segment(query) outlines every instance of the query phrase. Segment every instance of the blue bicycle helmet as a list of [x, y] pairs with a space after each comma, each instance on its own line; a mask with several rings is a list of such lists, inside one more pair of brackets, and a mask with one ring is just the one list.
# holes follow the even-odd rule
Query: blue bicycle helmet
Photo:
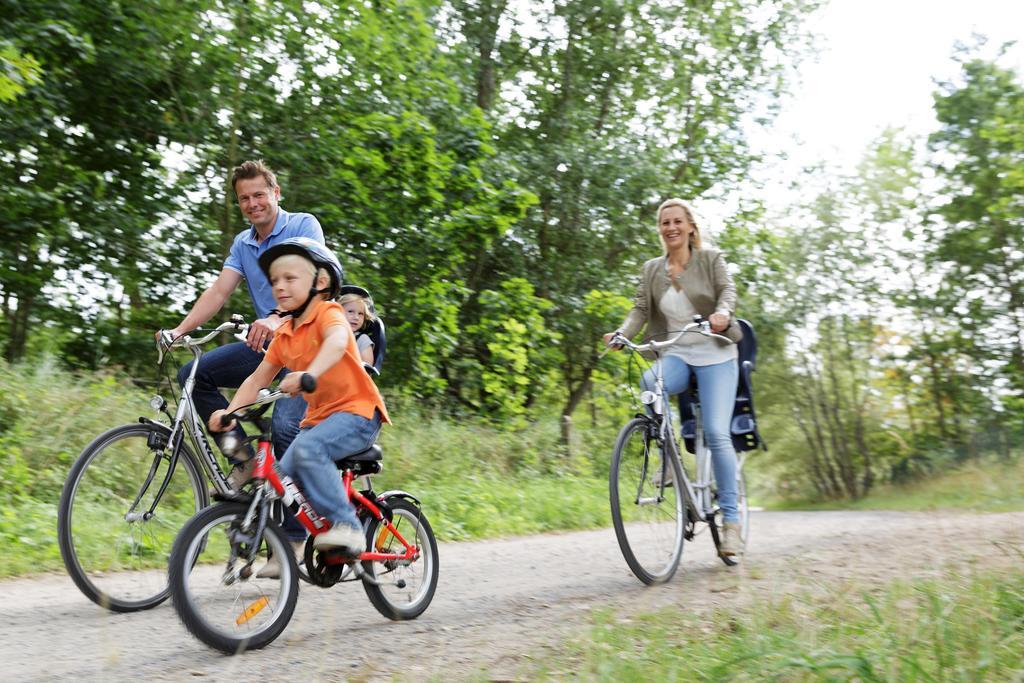
[[311, 290], [311, 296], [321, 293], [328, 295], [328, 299], [332, 300], [340, 296], [343, 280], [343, 269], [340, 262], [334, 253], [322, 244], [308, 237], [293, 237], [285, 240], [271, 247], [257, 258], [260, 267], [269, 281], [270, 275], [270, 265], [279, 257], [288, 254], [293, 254], [305, 257], [319, 268], [323, 268], [328, 272], [331, 282], [330, 286], [325, 290]]

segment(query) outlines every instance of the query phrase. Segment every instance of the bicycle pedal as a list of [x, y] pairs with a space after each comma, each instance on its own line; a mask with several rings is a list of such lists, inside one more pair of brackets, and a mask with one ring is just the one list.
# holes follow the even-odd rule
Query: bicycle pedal
[[224, 493], [217, 491], [211, 491], [210, 494], [212, 500], [218, 502], [224, 502], [251, 503], [253, 496], [251, 493], [245, 492], [230, 492]]

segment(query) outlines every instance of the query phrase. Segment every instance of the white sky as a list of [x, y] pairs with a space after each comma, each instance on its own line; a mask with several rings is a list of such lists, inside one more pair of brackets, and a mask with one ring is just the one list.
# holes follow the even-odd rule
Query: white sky
[[[902, 127], [924, 136], [936, 126], [931, 107], [935, 81], [955, 78], [960, 70], [952, 58], [955, 42], [973, 43], [972, 33], [977, 32], [989, 37], [987, 56], [993, 56], [998, 43], [1019, 40], [1001, 63], [1016, 69], [1024, 79], [1024, 0], [834, 0], [810, 19], [809, 28], [819, 36], [819, 56], [806, 60], [772, 130], [751, 133], [751, 142], [761, 151], [786, 154], [790, 159], [760, 170], [761, 178], [781, 184], [766, 189], [771, 212], [783, 213], [792, 196], [780, 186], [799, 176], [800, 168], [823, 160], [851, 171], [876, 137], [888, 126]], [[714, 227], [729, 209], [697, 204]]]

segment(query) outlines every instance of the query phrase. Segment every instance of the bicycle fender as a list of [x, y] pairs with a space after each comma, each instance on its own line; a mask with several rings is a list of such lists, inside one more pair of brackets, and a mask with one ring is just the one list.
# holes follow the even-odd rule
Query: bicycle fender
[[418, 508], [422, 507], [421, 502], [416, 497], [409, 493], [398, 489], [383, 492], [377, 495], [377, 501], [385, 502], [386, 503], [389, 498], [401, 498], [407, 500], [412, 503]]

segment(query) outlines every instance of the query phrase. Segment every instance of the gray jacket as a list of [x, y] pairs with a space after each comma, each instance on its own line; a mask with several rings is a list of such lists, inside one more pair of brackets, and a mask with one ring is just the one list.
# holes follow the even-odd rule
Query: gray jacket
[[[691, 252], [690, 260], [683, 272], [680, 281], [683, 290], [698, 312], [705, 318], [716, 312], [730, 316], [730, 325], [722, 334], [737, 343], [742, 337], [742, 332], [733, 319], [737, 300], [735, 287], [727, 270], [725, 261], [720, 251], [710, 248], [701, 248]], [[645, 339], [665, 340], [668, 332], [667, 322], [658, 305], [661, 298], [672, 285], [666, 269], [666, 256], [661, 256], [645, 262], [633, 307], [620, 327], [626, 338], [633, 338], [646, 323]]]

